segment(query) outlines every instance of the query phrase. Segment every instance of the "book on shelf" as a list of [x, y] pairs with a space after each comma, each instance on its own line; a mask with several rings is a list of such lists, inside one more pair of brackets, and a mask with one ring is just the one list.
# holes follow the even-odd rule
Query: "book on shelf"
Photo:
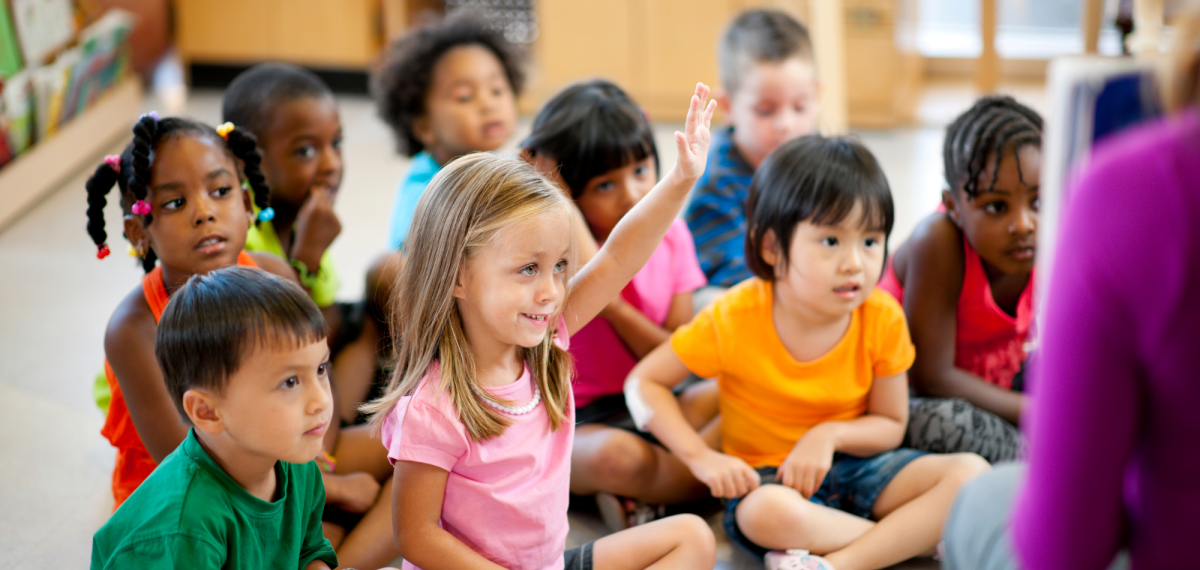
[[34, 146], [38, 141], [53, 135], [59, 127], [82, 113], [102, 95], [130, 73], [128, 38], [133, 24], [133, 15], [118, 9], [113, 9], [80, 32], [72, 46], [58, 51], [49, 63], [24, 69], [4, 80], [0, 97], [0, 167]]

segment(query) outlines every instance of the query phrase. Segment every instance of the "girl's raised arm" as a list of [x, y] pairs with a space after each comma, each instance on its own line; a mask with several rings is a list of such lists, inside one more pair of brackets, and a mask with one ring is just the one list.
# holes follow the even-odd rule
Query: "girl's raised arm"
[[663, 239], [673, 220], [679, 213], [690, 190], [705, 169], [710, 138], [709, 129], [716, 103], [708, 100], [710, 88], [698, 82], [688, 110], [684, 133], [674, 132], [679, 158], [673, 167], [644, 199], [621, 219], [595, 257], [582, 268], [572, 281], [572, 293], [563, 312], [569, 334], [573, 334], [584, 326], [608, 304], [645, 264]]

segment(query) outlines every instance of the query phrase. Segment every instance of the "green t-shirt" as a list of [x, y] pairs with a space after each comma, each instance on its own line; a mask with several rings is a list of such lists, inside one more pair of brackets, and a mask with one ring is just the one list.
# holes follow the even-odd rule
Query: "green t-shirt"
[[91, 569], [225, 568], [302, 569], [316, 558], [324, 561], [331, 567], [337, 567], [337, 558], [329, 542], [323, 537], [321, 519], [326, 495], [316, 463], [298, 464], [276, 462], [278, 500], [269, 503], [251, 495], [227, 474], [204, 450], [191, 430], [185, 440], [152, 473], [94, 536]]
[[[336, 294], [340, 284], [331, 256], [330, 249], [326, 249], [321, 258], [317, 281], [311, 290], [311, 296], [315, 304], [322, 308], [332, 305], [335, 301]], [[271, 220], [256, 224], [252, 224], [248, 232], [244, 249], [248, 251], [256, 251], [270, 253], [280, 257], [285, 260], [290, 260], [289, 255], [285, 252]], [[256, 217], [258, 212], [257, 205], [253, 209]], [[315, 268], [308, 267], [310, 273]]]

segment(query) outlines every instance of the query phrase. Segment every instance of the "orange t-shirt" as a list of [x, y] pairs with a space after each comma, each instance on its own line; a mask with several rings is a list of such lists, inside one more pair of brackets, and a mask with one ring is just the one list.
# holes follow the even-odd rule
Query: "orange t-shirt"
[[[150, 474], [157, 465], [142, 441], [127, 408], [119, 382], [106, 357], [104, 368], [111, 394], [111, 398], [101, 433], [118, 450], [112, 478], [112, 488], [116, 510]], [[160, 265], [144, 276], [142, 282], [144, 295], [157, 324], [169, 300], [162, 278], [162, 270]], [[253, 259], [244, 251], [239, 253], [237, 263], [242, 266], [257, 267]]]
[[755, 467], [780, 465], [800, 438], [812, 427], [823, 422], [851, 420], [864, 415], [874, 378], [892, 376], [909, 370], [916, 356], [901, 306], [889, 295], [876, 288], [852, 314], [850, 325], [843, 337], [828, 353], [813, 361], [797, 362], [785, 348], [772, 323], [772, 284], [754, 278], [739, 284], [671, 336], [671, 347], [689, 370], [702, 377], [716, 377], [719, 386], [723, 452], [740, 458]]

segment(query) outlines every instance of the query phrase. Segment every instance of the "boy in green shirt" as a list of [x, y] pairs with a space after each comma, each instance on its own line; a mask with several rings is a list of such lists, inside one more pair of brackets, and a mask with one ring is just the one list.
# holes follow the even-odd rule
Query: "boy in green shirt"
[[94, 536], [91, 568], [232, 568], [327, 569], [337, 567], [337, 557], [322, 533], [321, 519], [325, 493], [315, 461], [334, 412], [328, 377], [329, 361], [326, 324], [319, 309], [300, 287], [253, 268], [232, 267], [193, 277], [171, 299], [158, 326], [155, 350], [168, 390], [184, 421], [193, 425], [187, 437]]

